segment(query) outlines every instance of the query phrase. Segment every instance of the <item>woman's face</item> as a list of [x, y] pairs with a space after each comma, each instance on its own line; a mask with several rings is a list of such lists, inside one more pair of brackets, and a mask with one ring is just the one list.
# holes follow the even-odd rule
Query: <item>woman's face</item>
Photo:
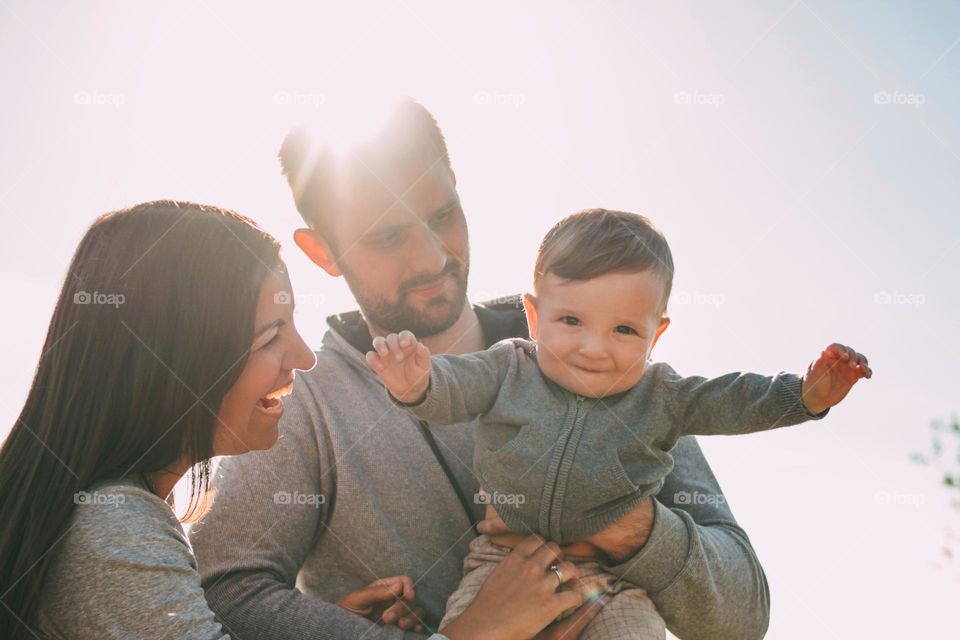
[[214, 440], [214, 455], [236, 455], [252, 450], [269, 449], [278, 439], [278, 422], [283, 413], [283, 396], [291, 393], [295, 370], [308, 371], [316, 364], [315, 355], [298, 333], [293, 322], [294, 305], [290, 282], [286, 274], [270, 273], [262, 285], [257, 304], [254, 337], [249, 356], [241, 375], [225, 396], [219, 410]]

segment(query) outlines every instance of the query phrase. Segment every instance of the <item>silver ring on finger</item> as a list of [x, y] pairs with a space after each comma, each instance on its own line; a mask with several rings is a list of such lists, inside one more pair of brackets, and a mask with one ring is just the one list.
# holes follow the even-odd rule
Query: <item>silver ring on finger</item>
[[565, 579], [561, 571], [557, 565], [551, 565], [548, 570], [553, 572], [556, 576], [558, 580], [558, 588], [564, 584]]

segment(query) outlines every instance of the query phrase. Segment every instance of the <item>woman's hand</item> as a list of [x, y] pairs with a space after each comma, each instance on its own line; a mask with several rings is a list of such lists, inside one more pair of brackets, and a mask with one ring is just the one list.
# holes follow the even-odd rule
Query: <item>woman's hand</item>
[[422, 620], [425, 614], [423, 609], [414, 606], [414, 588], [412, 579], [407, 576], [395, 576], [375, 581], [365, 587], [352, 592], [336, 603], [340, 607], [376, 622], [387, 624], [394, 624], [404, 630], [424, 631]]
[[550, 640], [562, 637], [566, 640], [574, 640], [605, 603], [602, 599], [582, 606], [573, 616], [545, 629], [562, 611], [582, 605], [579, 588], [559, 592], [560, 580], [550, 567], [556, 565], [563, 578], [563, 584], [579, 581], [579, 574], [575, 564], [563, 561], [558, 544], [545, 542], [538, 536], [528, 536], [497, 567], [486, 580], [474, 600], [463, 613], [440, 631], [451, 640], [527, 640], [531, 638]]

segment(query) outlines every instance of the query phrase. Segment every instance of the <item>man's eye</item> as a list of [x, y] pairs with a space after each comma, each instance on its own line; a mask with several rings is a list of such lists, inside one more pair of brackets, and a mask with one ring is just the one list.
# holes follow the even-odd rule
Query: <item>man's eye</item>
[[580, 324], [580, 320], [578, 318], [571, 316], [564, 316], [560, 318], [561, 322], [569, 326], [577, 326]]
[[445, 223], [450, 220], [453, 214], [453, 210], [449, 210], [435, 216], [432, 220], [432, 225], [440, 225]]
[[620, 325], [616, 327], [615, 331], [622, 334], [627, 335], [638, 335], [636, 331], [632, 328], [628, 326], [624, 325]]
[[392, 232], [375, 237], [374, 243], [380, 246], [388, 246], [398, 244], [403, 235], [398, 232]]

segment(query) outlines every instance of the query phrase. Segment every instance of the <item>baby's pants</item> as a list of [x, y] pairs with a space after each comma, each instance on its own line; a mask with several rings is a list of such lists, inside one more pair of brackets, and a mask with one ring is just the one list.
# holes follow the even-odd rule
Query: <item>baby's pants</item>
[[[564, 589], [579, 588], [585, 602], [608, 593], [613, 597], [589, 624], [580, 636], [580, 640], [665, 640], [665, 624], [644, 591], [620, 580], [615, 576], [604, 571], [598, 562], [591, 560], [578, 561], [570, 557], [581, 575], [578, 586], [564, 585]], [[443, 628], [461, 614], [474, 599], [486, 579], [511, 550], [492, 543], [487, 535], [480, 535], [471, 542], [470, 551], [464, 561], [464, 575], [458, 588], [448, 599], [445, 615], [438, 628]], [[560, 615], [559, 620], [569, 615], [575, 610], [570, 610]]]

